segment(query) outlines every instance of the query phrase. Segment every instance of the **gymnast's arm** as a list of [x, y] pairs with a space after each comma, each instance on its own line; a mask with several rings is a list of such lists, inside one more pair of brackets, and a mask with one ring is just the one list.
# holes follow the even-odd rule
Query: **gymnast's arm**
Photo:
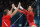
[[22, 11], [23, 10], [18, 10], [19, 12], [24, 14], [27, 15], [26, 12]]
[[21, 11], [22, 9], [27, 15], [28, 11], [21, 6], [20, 7]]
[[[12, 18], [16, 13], [17, 13], [20, 6], [20, 3], [19, 3], [17, 8], [15, 10], [11, 15]], [[14, 7], [15, 9], [15, 6]]]
[[9, 11], [11, 15], [13, 8], [11, 8], [12, 9]]
[[18, 9], [17, 7], [15, 10], [11, 15], [12, 18], [16, 13], [17, 13]]
[[12, 11], [15, 6], [16, 5], [12, 4], [12, 7], [10, 11], [9, 10], [10, 14], [12, 14]]
[[[22, 7], [20, 2], [19, 1], [20, 5], [20, 9], [22, 9], [18, 11], [26, 14], [27, 14], [27, 10], [26, 10]], [[21, 11], [22, 10], [24, 11]]]
[[25, 9], [22, 10], [27, 13], [28, 11]]

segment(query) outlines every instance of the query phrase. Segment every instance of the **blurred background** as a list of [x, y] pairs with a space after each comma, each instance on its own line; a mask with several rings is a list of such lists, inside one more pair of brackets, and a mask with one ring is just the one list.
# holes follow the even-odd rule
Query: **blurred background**
[[[35, 16], [34, 16], [34, 21], [35, 21], [35, 23], [37, 26], [40, 26], [40, 18], [39, 18], [39, 20], [38, 20], [38, 16], [37, 15], [38, 15], [38, 12], [37, 12], [37, 0], [0, 0], [0, 27], [2, 26], [2, 16], [3, 16], [3, 11], [4, 11], [4, 9], [8, 8], [10, 11], [12, 3], [14, 3], [17, 8], [18, 3], [21, 2], [23, 8], [25, 8], [27, 10], [27, 9], [29, 5], [32, 5], [33, 8], [33, 12], [34, 12]], [[29, 24], [27, 20], [26, 15], [25, 15], [24, 14], [22, 15], [22, 13], [18, 12], [10, 19], [11, 20], [11, 27], [13, 27], [13, 25], [15, 25], [15, 27], [29, 27]], [[13, 24], [20, 17], [20, 19], [15, 24]], [[39, 7], [38, 8], [39, 8], [39, 10], [40, 10], [40, 2], [39, 2]], [[40, 11], [39, 11], [39, 14], [40, 14]], [[40, 17], [40, 15], [39, 16]], [[40, 1], [40, 0], [39, 1]], [[34, 4], [33, 4], [34, 3]], [[22, 16], [21, 15], [22, 15]], [[20, 16], [21, 16], [21, 17]], [[39, 22], [39, 23], [38, 23]]]

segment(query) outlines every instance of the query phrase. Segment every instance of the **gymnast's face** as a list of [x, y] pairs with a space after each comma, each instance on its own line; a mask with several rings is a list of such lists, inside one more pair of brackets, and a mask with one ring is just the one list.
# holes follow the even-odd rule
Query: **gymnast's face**
[[29, 6], [28, 9], [28, 11], [32, 11], [33, 10], [31, 6]]

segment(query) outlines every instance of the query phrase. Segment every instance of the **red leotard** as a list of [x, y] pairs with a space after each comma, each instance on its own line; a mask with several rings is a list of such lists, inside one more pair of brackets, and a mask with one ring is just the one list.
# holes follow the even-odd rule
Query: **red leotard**
[[33, 25], [37, 25], [34, 23], [34, 13], [32, 11], [30, 12], [24, 9], [22, 10], [24, 11], [18, 10], [18, 11], [26, 15], [27, 15], [27, 19], [29, 23], [30, 27]]
[[[10, 23], [12, 23], [10, 21], [11, 16], [10, 15], [7, 15], [7, 16], [6, 15], [3, 15], [3, 17], [2, 17], [2, 27], [7, 27], [6, 24], [8, 25], [8, 27], [10, 27]], [[5, 20], [5, 23], [4, 23]], [[5, 23], [7, 23], [5, 24]]]

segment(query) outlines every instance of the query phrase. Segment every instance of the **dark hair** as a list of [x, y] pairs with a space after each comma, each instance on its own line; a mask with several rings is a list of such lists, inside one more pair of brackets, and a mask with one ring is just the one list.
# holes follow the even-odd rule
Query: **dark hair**
[[3, 15], [7, 15], [8, 9], [5, 9], [3, 13]]
[[30, 5], [27, 7], [31, 6], [32, 9], [34, 7]]

